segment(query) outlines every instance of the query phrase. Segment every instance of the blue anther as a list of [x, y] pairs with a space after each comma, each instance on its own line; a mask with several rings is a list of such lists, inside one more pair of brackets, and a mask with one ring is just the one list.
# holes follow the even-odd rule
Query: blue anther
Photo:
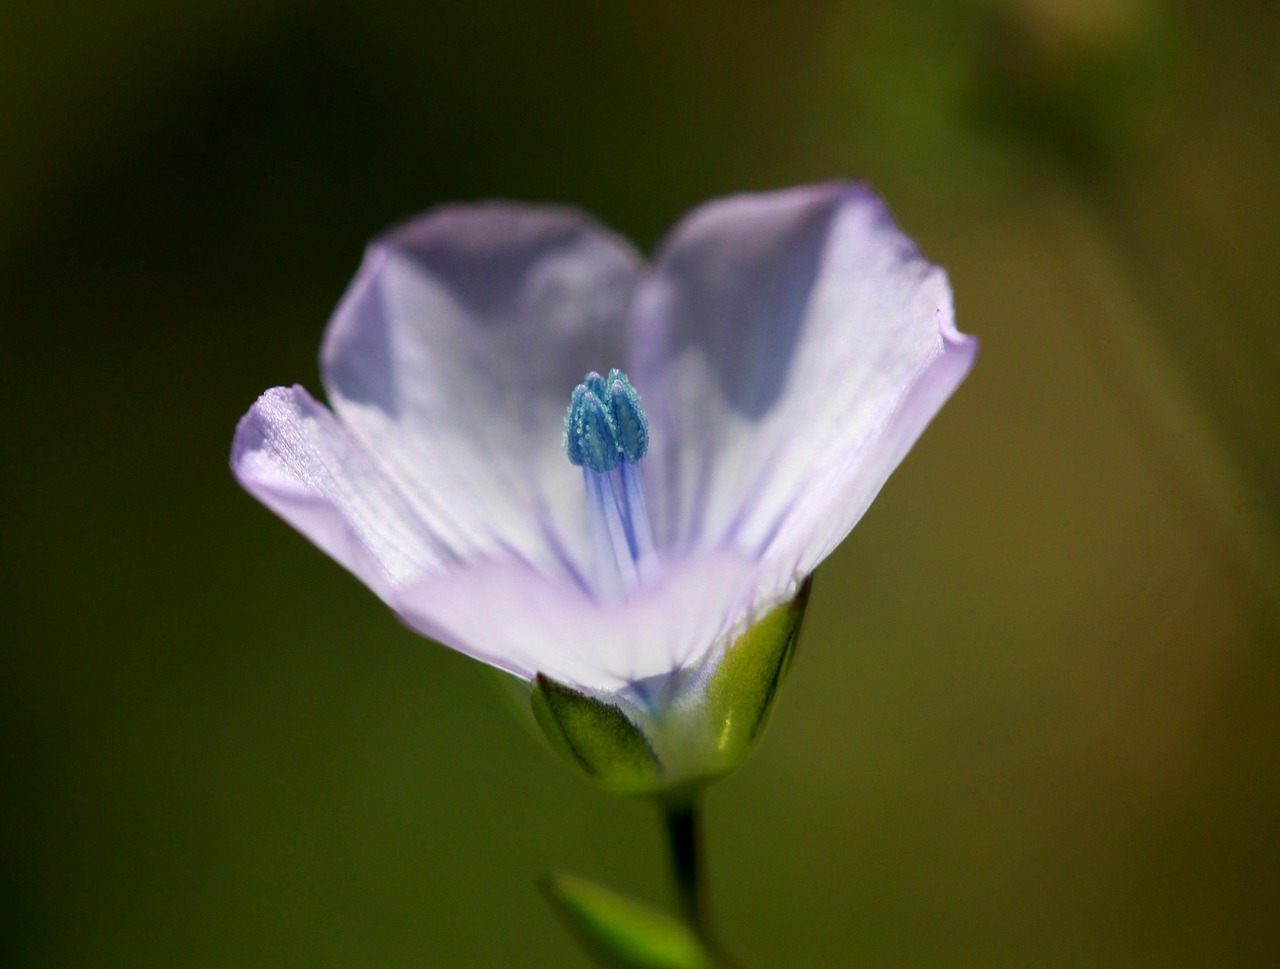
[[646, 454], [648, 445], [648, 420], [637, 391], [633, 388], [625, 374], [614, 369], [610, 374], [608, 402], [618, 445], [623, 457], [632, 464], [638, 463]]
[[611, 369], [607, 378], [593, 371], [573, 391], [565, 419], [563, 447], [572, 464], [589, 468], [597, 473], [605, 473], [618, 467], [624, 458], [632, 464], [638, 463], [646, 454], [648, 445], [648, 420], [638, 394], [623, 371]]
[[588, 373], [579, 386], [592, 393], [602, 402], [608, 399], [608, 384], [613, 378], [617, 370], [610, 372], [608, 380], [594, 371]]
[[607, 473], [620, 465], [622, 455], [618, 447], [615, 429], [608, 409], [596, 395], [584, 385], [580, 385], [573, 393], [566, 417], [564, 445], [567, 456], [573, 464], [587, 467], [598, 473]]
[[585, 463], [579, 441], [579, 429], [582, 399], [587, 392], [585, 385], [578, 385], [571, 394], [571, 401], [565, 417], [562, 445], [571, 463], [577, 466], [581, 466]]

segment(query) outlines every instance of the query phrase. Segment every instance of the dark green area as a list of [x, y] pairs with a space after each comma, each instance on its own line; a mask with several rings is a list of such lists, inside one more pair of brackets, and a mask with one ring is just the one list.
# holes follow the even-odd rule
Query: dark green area
[[594, 698], [539, 674], [531, 695], [531, 705], [536, 720], [553, 747], [572, 764], [611, 793], [626, 795], [651, 792], [658, 786], [661, 768], [655, 753], [645, 735], [618, 706]]
[[962, 328], [984, 339], [977, 369], [817, 580], [801, 647], [757, 756], [710, 794], [707, 819], [712, 894], [725, 942], [752, 967], [1266, 967], [1280, 948], [1278, 588], [1280, 212], [1280, 7], [1271, 1], [1011, 0], [646, 3], [331, 3], [17, 0], [0, 29], [0, 294], [4, 473], [0, 477], [0, 710], [5, 788], [0, 884], [6, 965], [26, 967], [585, 966], [532, 887], [537, 872], [574, 869], [640, 898], [665, 897], [664, 847], [651, 809], [599, 793], [528, 739], [472, 664], [403, 630], [368, 592], [233, 486], [225, 465], [233, 424], [263, 388], [300, 381], [318, 392], [315, 357], [323, 325], [372, 233], [439, 201], [497, 196], [577, 203], [647, 247], [688, 207], [712, 195], [838, 176], [868, 178], [929, 255], [950, 270]]

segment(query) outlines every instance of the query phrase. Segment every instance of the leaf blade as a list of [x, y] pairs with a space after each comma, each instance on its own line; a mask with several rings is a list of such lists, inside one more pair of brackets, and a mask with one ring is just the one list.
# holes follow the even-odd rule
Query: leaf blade
[[550, 874], [540, 880], [539, 886], [553, 908], [592, 956], [605, 969], [712, 969], [713, 959], [691, 928], [673, 917], [583, 878], [566, 874]]

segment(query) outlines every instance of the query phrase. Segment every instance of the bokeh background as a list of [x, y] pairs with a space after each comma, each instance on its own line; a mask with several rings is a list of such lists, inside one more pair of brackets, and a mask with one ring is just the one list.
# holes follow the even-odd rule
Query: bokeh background
[[0, 321], [3, 805], [0, 959], [19, 967], [587, 966], [531, 885], [537, 872], [566, 868], [658, 902], [668, 890], [658, 823], [646, 804], [615, 802], [572, 775], [524, 733], [478, 667], [403, 630], [371, 595], [233, 485], [225, 464], [234, 422], [264, 387], [299, 381], [318, 391], [315, 357], [323, 325], [371, 233], [440, 201], [494, 196], [576, 203], [648, 248], [685, 209], [710, 196], [836, 176], [868, 178], [929, 255], [951, 270], [962, 327], [984, 339], [978, 367], [817, 580], [806, 636], [761, 751], [709, 797], [711, 882], [724, 936], [749, 965], [764, 967], [1264, 967], [1280, 955], [1280, 510], [1280, 271], [1280, 6], [1269, 0], [861, 0], [590, 3], [561, 0], [326, 4], [284, 0], [18, 0], [0, 12]]

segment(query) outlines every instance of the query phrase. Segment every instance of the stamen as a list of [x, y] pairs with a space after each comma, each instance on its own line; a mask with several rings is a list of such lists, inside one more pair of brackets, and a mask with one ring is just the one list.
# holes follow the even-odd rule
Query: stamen
[[[616, 468], [622, 459], [611, 414], [602, 401], [606, 399], [594, 393], [585, 382], [574, 389], [565, 422], [564, 447], [571, 463], [590, 468], [599, 474]], [[596, 374], [589, 374], [588, 379], [593, 378], [602, 386], [604, 381]]]
[[619, 448], [627, 461], [633, 464], [638, 463], [646, 454], [648, 446], [648, 419], [640, 403], [639, 395], [631, 385], [625, 374], [617, 370], [611, 370], [609, 377], [609, 397], [610, 412], [616, 429]]
[[649, 424], [638, 394], [623, 371], [613, 369], [606, 379], [593, 371], [574, 389], [565, 419], [563, 445], [570, 462], [583, 468], [588, 515], [597, 561], [597, 586], [606, 595], [625, 594], [639, 585], [652, 571], [656, 558], [638, 464], [648, 451]]
[[598, 536], [595, 541], [597, 557], [612, 582], [614, 576], [621, 580], [622, 591], [632, 589], [638, 584], [639, 576], [635, 558], [632, 553], [623, 514], [609, 475], [587, 473], [588, 503], [599, 522], [595, 527], [604, 534], [608, 544], [602, 546]]
[[628, 510], [629, 533], [632, 539], [632, 548], [641, 578], [646, 578], [656, 563], [652, 532], [640, 480], [638, 467], [629, 461], [624, 461], [621, 466], [621, 477], [625, 504]]

